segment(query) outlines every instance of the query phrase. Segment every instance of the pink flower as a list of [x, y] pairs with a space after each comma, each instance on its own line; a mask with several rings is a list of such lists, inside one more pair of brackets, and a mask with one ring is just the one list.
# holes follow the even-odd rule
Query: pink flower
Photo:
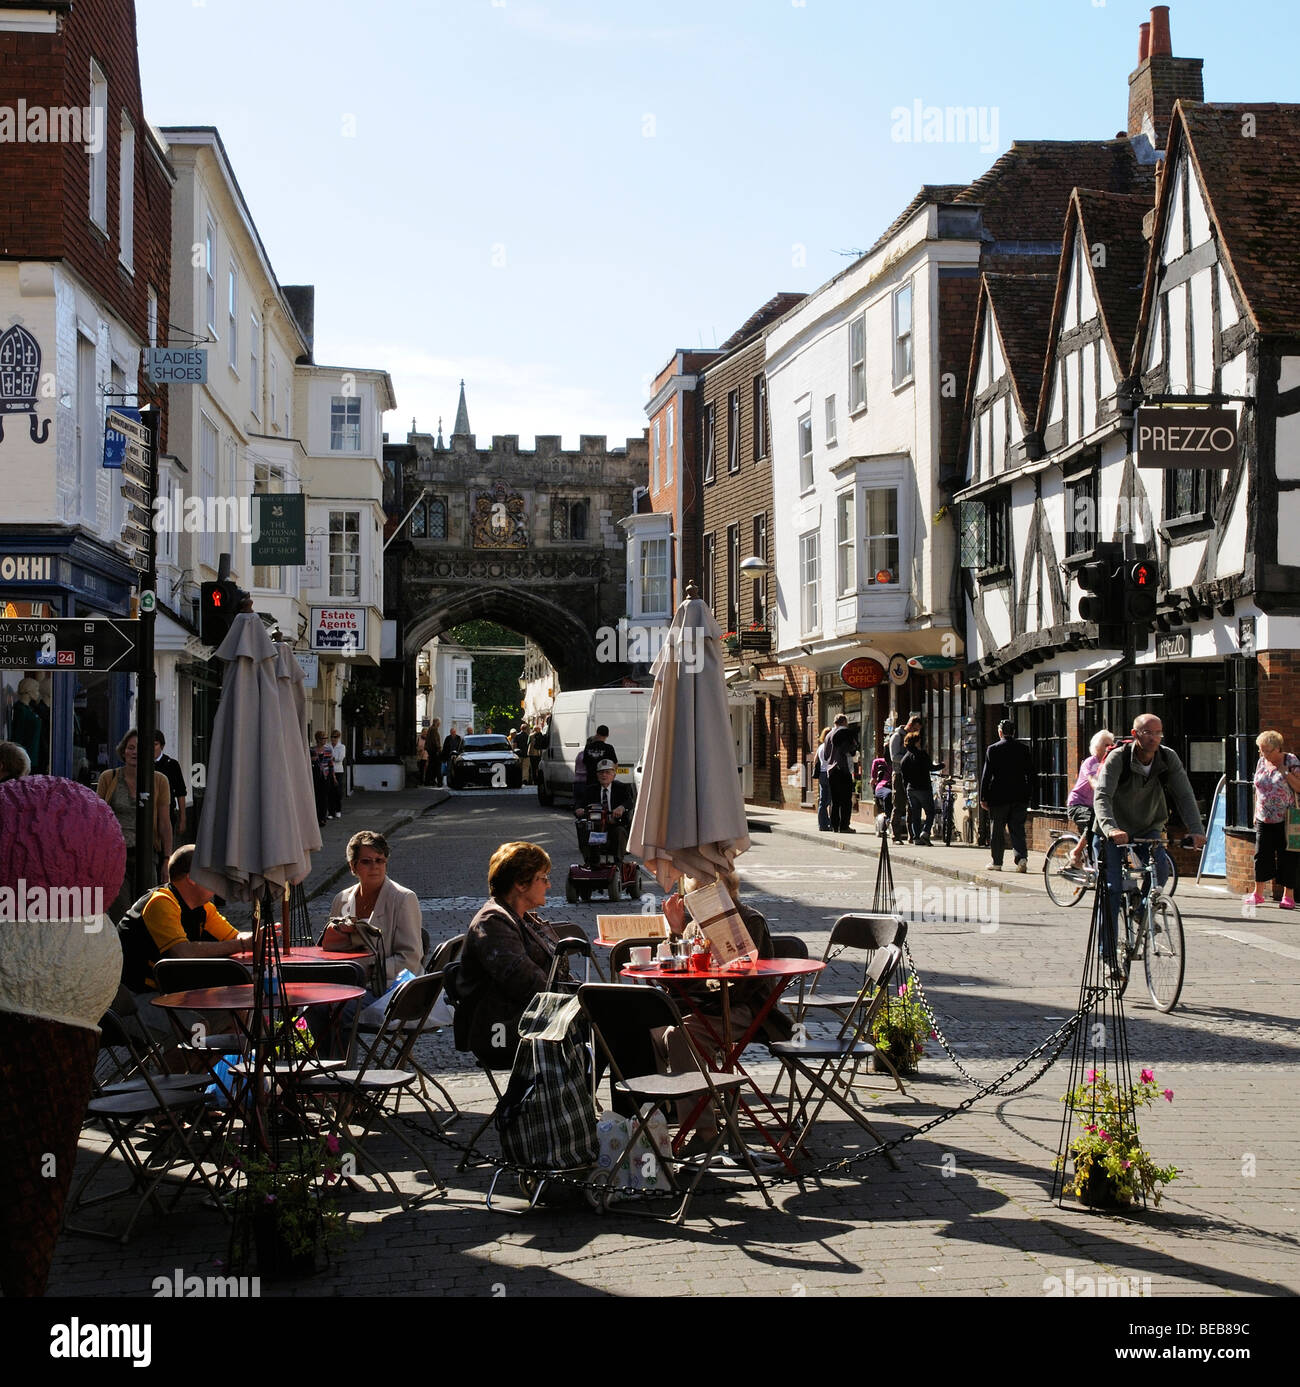
[[300, 1016], [295, 1023], [295, 1027], [300, 1031], [305, 1031], [307, 1028], [307, 1023], [305, 1017]]
[[1097, 1071], [1094, 1068], [1085, 1075], [1085, 1082], [1091, 1084], [1096, 1082], [1097, 1078]]
[[340, 1148], [340, 1144], [337, 1136], [333, 1134], [329, 1134], [325, 1140], [327, 1149], [331, 1155], [337, 1154]]
[[931, 1029], [930, 1034], [930, 1038], [937, 1040], [938, 1036], [937, 1031]]
[[1128, 1159], [1121, 1162], [1123, 1169], [1127, 1170], [1131, 1167], [1131, 1163]]
[[327, 1185], [331, 1185], [339, 1178], [335, 1171], [330, 1170], [325, 1173], [325, 1177]]
[[1101, 1130], [1099, 1134], [1102, 1140], [1109, 1142], [1111, 1139], [1109, 1135], [1105, 1130]]
[[1144, 1083], [1154, 1081], [1154, 1072], [1149, 1068], [1144, 1068], [1141, 1072], [1140, 1077], [1140, 1081]]
[[902, 997], [906, 997], [906, 984], [900, 984], [898, 987], [898, 996]]
[[1165, 1089], [1162, 1094], [1166, 1100], [1172, 1103], [1174, 1094], [1172, 1089]]
[[1096, 1134], [1098, 1129], [1094, 1124], [1085, 1124], [1084, 1129], [1088, 1134]]
[[265, 1202], [267, 1205], [276, 1203], [276, 1194], [270, 1193], [265, 1196]]

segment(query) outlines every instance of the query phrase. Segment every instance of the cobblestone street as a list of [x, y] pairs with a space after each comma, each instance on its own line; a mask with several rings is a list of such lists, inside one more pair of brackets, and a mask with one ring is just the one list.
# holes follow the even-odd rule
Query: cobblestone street
[[[1243, 922], [1237, 900], [1184, 882], [1178, 887], [1190, 958], [1182, 1004], [1168, 1016], [1153, 1010], [1136, 979], [1126, 1005], [1133, 1067], [1150, 1066], [1177, 1097], [1142, 1117], [1147, 1146], [1182, 1172], [1157, 1209], [1110, 1218], [1049, 1197], [1069, 1052], [1021, 1096], [989, 1098], [897, 1150], [898, 1172], [876, 1157], [843, 1174], [777, 1185], [771, 1211], [744, 1178], [709, 1178], [680, 1230], [620, 1215], [598, 1216], [579, 1200], [522, 1215], [485, 1211], [486, 1166], [454, 1175], [455, 1151], [436, 1156], [450, 1192], [403, 1213], [391, 1198], [365, 1192], [347, 1198], [359, 1235], [314, 1279], [262, 1287], [262, 1295], [711, 1295], [1083, 1295], [1096, 1284], [1148, 1296], [1279, 1296], [1300, 1292], [1295, 1161], [1299, 952], [1289, 918], [1266, 910]], [[962, 1063], [983, 1082], [1003, 1073], [1055, 1030], [1077, 1005], [1088, 906], [1060, 910], [1045, 896], [1040, 875], [981, 879], [982, 850], [957, 847], [895, 851], [895, 887], [954, 885], [960, 878], [990, 888], [980, 919], [914, 922], [908, 939], [922, 983]], [[425, 924], [434, 942], [463, 930], [483, 898], [486, 860], [498, 842], [527, 837], [546, 846], [557, 866], [547, 914], [593, 926], [601, 905], [566, 906], [561, 888], [574, 841], [567, 813], [540, 809], [527, 792], [418, 792], [352, 797], [343, 820], [331, 821], [311, 883], [313, 921], [324, 922], [347, 835], [358, 828], [393, 824], [391, 876], [420, 895]], [[746, 900], [765, 914], [774, 932], [799, 934], [819, 956], [836, 915], [869, 903], [877, 867], [874, 837], [820, 839], [810, 817], [759, 810], [752, 817], [754, 848], [741, 861]], [[216, 1272], [226, 1255], [225, 1226], [191, 1194], [165, 1223], [145, 1214], [127, 1248], [64, 1236], [50, 1282], [53, 1295], [148, 1295], [155, 1277]], [[863, 1100], [890, 1140], [955, 1106], [974, 1092], [933, 1042], [905, 1097], [882, 1087]], [[491, 1101], [487, 1086], [443, 1033], [422, 1042], [424, 1059], [467, 1111], [452, 1135], [465, 1142]], [[811, 1153], [819, 1167], [858, 1150], [859, 1129], [824, 1116]], [[411, 1157], [391, 1142], [380, 1147], [404, 1189], [422, 1188]], [[764, 1058], [752, 1071], [766, 1087], [776, 1067]]]

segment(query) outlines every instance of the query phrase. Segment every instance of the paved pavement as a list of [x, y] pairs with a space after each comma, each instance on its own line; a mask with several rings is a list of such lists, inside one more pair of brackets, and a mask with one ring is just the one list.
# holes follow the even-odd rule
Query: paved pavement
[[[1300, 984], [1300, 933], [1290, 917], [1266, 909], [1244, 921], [1236, 899], [1183, 882], [1178, 894], [1188, 933], [1188, 980], [1180, 1009], [1161, 1016], [1132, 987], [1126, 1008], [1133, 1066], [1151, 1064], [1176, 1099], [1145, 1116], [1141, 1130], [1156, 1155], [1184, 1170], [1157, 1209], [1110, 1217], [1049, 1199], [1068, 1066], [1063, 1058], [1022, 1095], [992, 1096], [898, 1149], [898, 1172], [876, 1157], [858, 1169], [776, 1187], [771, 1211], [742, 1179], [709, 1179], [681, 1230], [571, 1204], [515, 1216], [484, 1210], [485, 1168], [454, 1175], [452, 1152], [435, 1157], [451, 1191], [406, 1213], [380, 1193], [349, 1196], [358, 1237], [317, 1277], [261, 1291], [298, 1296], [425, 1294], [506, 1297], [545, 1295], [1005, 1295], [1276, 1296], [1300, 1293], [1300, 1225], [1294, 1168]], [[909, 936], [917, 968], [957, 1056], [983, 1082], [1022, 1059], [1075, 1009], [1088, 924], [1086, 905], [1063, 911], [1048, 901], [1037, 873], [983, 875], [983, 849], [895, 849], [894, 882], [922, 907]], [[352, 796], [342, 819], [330, 822], [309, 886], [313, 919], [323, 919], [351, 831], [372, 826], [391, 836], [393, 877], [416, 890], [433, 940], [461, 931], [484, 897], [486, 859], [498, 842], [524, 836], [545, 844], [558, 864], [549, 914], [593, 925], [600, 906], [565, 906], [561, 874], [575, 847], [568, 815], [540, 809], [530, 793], [410, 791]], [[758, 809], [752, 814], [753, 848], [741, 861], [746, 896], [778, 931], [800, 933], [819, 955], [835, 916], [870, 902], [879, 848], [873, 835], [819, 835], [811, 815]], [[128, 1248], [67, 1237], [60, 1245], [50, 1291], [78, 1295], [147, 1294], [155, 1276], [215, 1272], [226, 1246], [218, 1217], [191, 1198], [165, 1223], [147, 1214]], [[975, 1093], [933, 1043], [905, 1097], [881, 1087], [863, 1098], [886, 1137], [902, 1136]], [[441, 1034], [421, 1041], [422, 1054], [463, 1106], [483, 1114], [491, 1104], [487, 1086]], [[860, 1131], [846, 1121], [825, 1124], [813, 1147], [819, 1166], [860, 1149]], [[404, 1189], [427, 1188], [412, 1159], [394, 1146], [381, 1146]], [[941, 888], [955, 880], [981, 887], [955, 912]], [[753, 1066], [761, 1084], [775, 1077], [765, 1057]], [[452, 1130], [462, 1141], [477, 1123], [461, 1120]], [[927, 890], [940, 902], [924, 919]]]

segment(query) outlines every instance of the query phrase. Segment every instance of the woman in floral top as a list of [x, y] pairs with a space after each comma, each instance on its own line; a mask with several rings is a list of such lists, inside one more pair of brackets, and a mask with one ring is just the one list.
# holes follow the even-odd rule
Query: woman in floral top
[[1262, 887], [1276, 878], [1284, 890], [1280, 908], [1290, 910], [1295, 908], [1294, 893], [1299, 855], [1286, 849], [1286, 815], [1294, 800], [1293, 791], [1300, 791], [1300, 762], [1295, 755], [1283, 752], [1283, 738], [1277, 731], [1263, 731], [1256, 740], [1261, 754], [1254, 776], [1256, 799], [1255, 893], [1246, 899], [1256, 905], [1263, 904], [1265, 897]]

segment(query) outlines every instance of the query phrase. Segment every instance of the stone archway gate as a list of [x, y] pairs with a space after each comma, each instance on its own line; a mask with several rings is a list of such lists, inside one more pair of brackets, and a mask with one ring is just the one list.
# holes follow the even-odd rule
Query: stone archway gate
[[629, 439], [625, 449], [607, 450], [605, 437], [582, 435], [577, 452], [562, 451], [558, 436], [537, 436], [533, 451], [520, 451], [517, 436], [493, 436], [491, 449], [476, 449], [473, 435], [454, 434], [449, 447], [441, 447], [430, 434], [411, 433], [402, 452], [405, 504], [427, 491], [404, 532], [396, 594], [404, 662], [409, 666], [426, 641], [455, 625], [473, 619], [495, 620], [535, 640], [555, 667], [563, 688], [582, 688], [608, 683], [623, 671], [596, 658], [600, 629], [615, 626], [626, 611], [626, 535], [617, 522], [633, 511], [634, 489], [646, 483], [648, 459], [645, 439]]

